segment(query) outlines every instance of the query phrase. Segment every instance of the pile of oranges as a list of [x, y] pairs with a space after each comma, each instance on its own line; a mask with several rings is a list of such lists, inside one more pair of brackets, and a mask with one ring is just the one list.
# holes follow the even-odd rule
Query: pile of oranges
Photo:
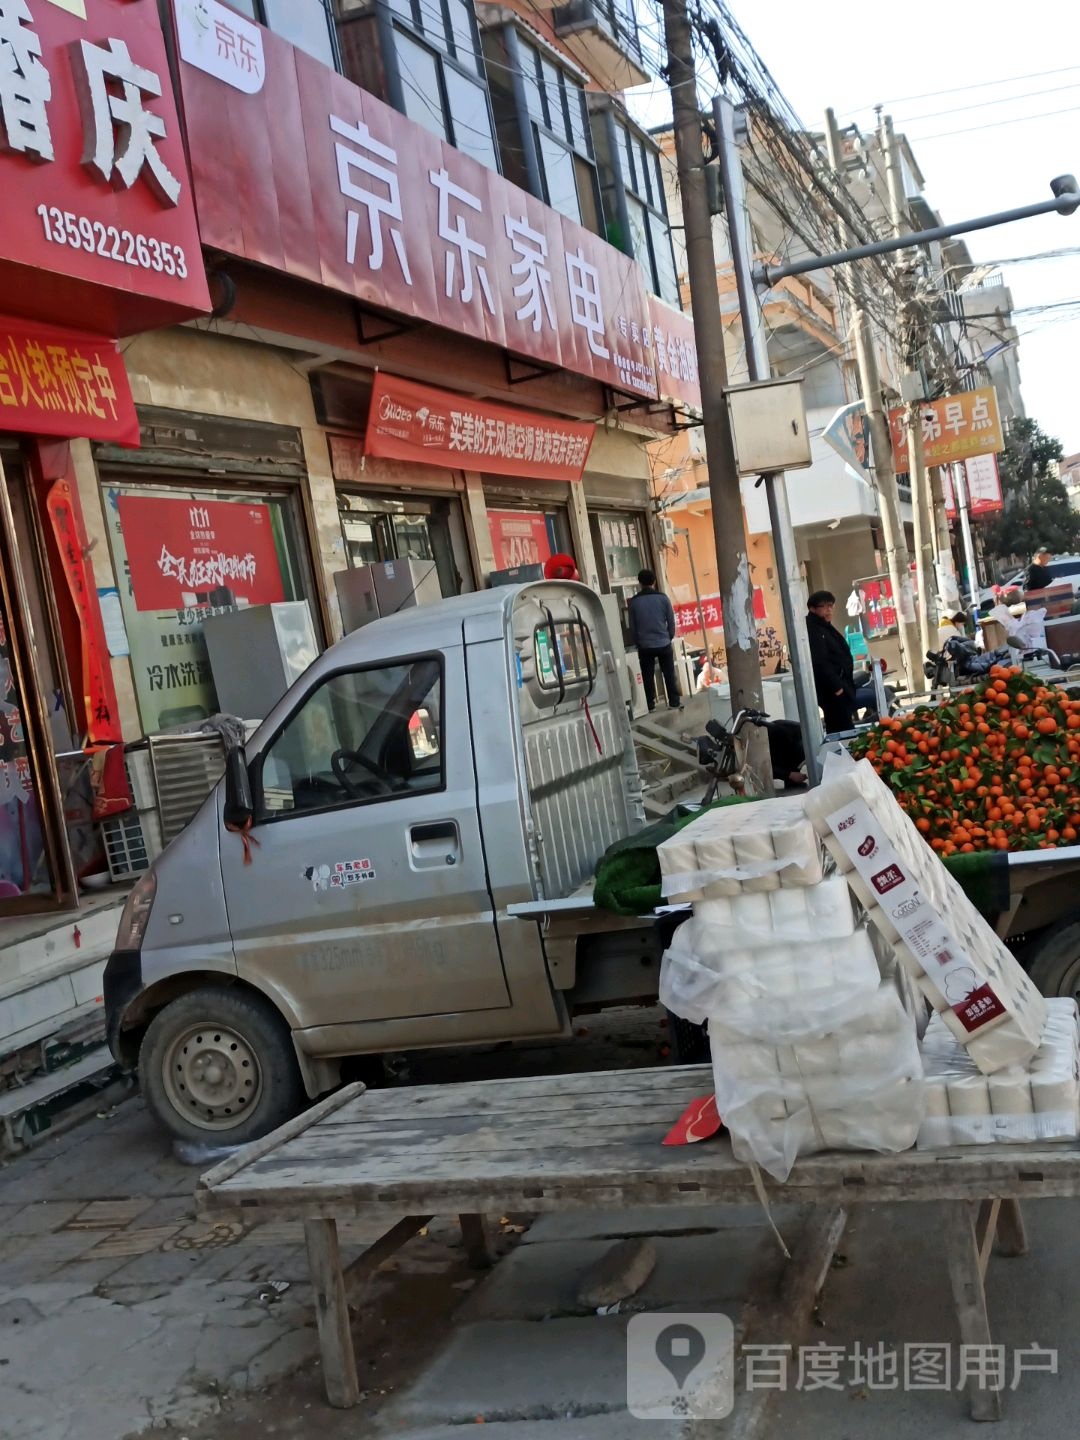
[[920, 707], [902, 718], [886, 718], [850, 746], [855, 757], [869, 759], [928, 842], [942, 857], [988, 850], [1028, 850], [1077, 843], [1080, 838], [1080, 700], [1064, 690], [1046, 687], [1018, 667], [993, 667], [985, 683], [945, 705]]

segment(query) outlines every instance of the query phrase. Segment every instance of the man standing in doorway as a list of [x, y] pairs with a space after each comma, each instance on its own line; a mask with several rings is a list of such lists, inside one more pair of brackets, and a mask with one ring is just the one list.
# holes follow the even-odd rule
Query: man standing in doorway
[[673, 645], [676, 633], [674, 612], [669, 598], [657, 590], [655, 573], [644, 568], [638, 575], [640, 591], [629, 600], [628, 612], [631, 641], [637, 647], [648, 710], [653, 712], [656, 702], [654, 666], [658, 660], [669, 704], [672, 709], [681, 709], [681, 699], [676, 675]]
[[808, 602], [807, 628], [817, 697], [824, 716], [824, 729], [827, 734], [847, 731], [853, 728], [856, 703], [853, 658], [845, 638], [831, 624], [836, 597], [828, 591], [817, 591], [810, 596]]

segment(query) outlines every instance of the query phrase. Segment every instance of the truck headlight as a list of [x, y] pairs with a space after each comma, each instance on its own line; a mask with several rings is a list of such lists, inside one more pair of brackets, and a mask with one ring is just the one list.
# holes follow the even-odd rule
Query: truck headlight
[[156, 877], [151, 869], [138, 879], [129, 894], [120, 919], [115, 947], [117, 951], [140, 951], [149, 920], [156, 891]]

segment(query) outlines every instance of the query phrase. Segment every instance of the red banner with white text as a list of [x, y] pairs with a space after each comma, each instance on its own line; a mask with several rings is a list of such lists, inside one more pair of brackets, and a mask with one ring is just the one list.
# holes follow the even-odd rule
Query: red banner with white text
[[515, 477], [580, 482], [596, 428], [593, 424], [558, 419], [439, 390], [378, 372], [375, 377], [365, 441], [367, 455]]
[[[695, 602], [674, 606], [677, 637], [692, 637], [701, 633], [703, 618], [706, 630], [720, 630], [723, 625], [722, 601], [718, 594], [701, 597], [700, 610]], [[767, 617], [763, 591], [755, 586], [753, 593], [753, 612], [755, 620], [763, 620]]]

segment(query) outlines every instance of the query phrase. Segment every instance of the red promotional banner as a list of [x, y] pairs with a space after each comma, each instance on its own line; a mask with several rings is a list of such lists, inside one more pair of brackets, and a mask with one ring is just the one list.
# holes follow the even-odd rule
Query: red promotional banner
[[78, 618], [81, 641], [81, 685], [87, 745], [96, 745], [120, 742], [122, 738], [115, 691], [98, 598], [91, 582], [85, 557], [86, 541], [71, 487], [67, 480], [59, 479], [48, 490], [46, 505], [71, 598]]
[[495, 569], [510, 569], [525, 565], [542, 565], [553, 553], [545, 516], [541, 513], [518, 511], [488, 511], [487, 515], [495, 559]]
[[594, 424], [554, 419], [529, 412], [446, 392], [378, 372], [375, 376], [365, 442], [367, 455], [517, 477], [580, 482], [595, 431]]
[[[969, 513], [974, 517], [1000, 512], [1004, 509], [999, 469], [996, 455], [985, 455], [970, 458], [964, 462], [968, 497]], [[958, 514], [950, 469], [946, 466], [942, 471], [944, 495], [947, 517], [955, 520]]]
[[503, 347], [514, 354], [579, 373], [643, 399], [657, 398], [650, 305], [640, 269], [630, 258], [264, 28], [242, 22], [259, 42], [250, 69], [214, 50], [195, 32], [199, 8], [227, 27], [241, 23], [217, 0], [201, 0], [200, 6], [176, 6], [182, 92], [201, 233], [205, 245], [334, 289], [374, 305]]
[[0, 150], [0, 186], [4, 199], [0, 241], [0, 290], [7, 310], [60, 325], [75, 315], [85, 328], [116, 336], [164, 325], [210, 309], [192, 194], [157, 6], [148, 0], [12, 0], [0, 6]]
[[140, 445], [140, 430], [124, 364], [113, 340], [0, 318], [0, 430], [106, 441], [132, 447]]
[[[723, 629], [722, 598], [717, 594], [701, 597], [700, 609], [694, 602], [674, 606], [677, 636], [687, 636], [700, 635], [703, 617], [706, 630]], [[765, 620], [767, 616], [763, 592], [756, 586], [753, 591], [753, 612], [755, 620]]]
[[285, 599], [269, 506], [225, 501], [188, 500], [166, 497], [121, 495], [117, 501], [136, 608], [141, 611], [160, 611], [209, 604], [266, 604]]

